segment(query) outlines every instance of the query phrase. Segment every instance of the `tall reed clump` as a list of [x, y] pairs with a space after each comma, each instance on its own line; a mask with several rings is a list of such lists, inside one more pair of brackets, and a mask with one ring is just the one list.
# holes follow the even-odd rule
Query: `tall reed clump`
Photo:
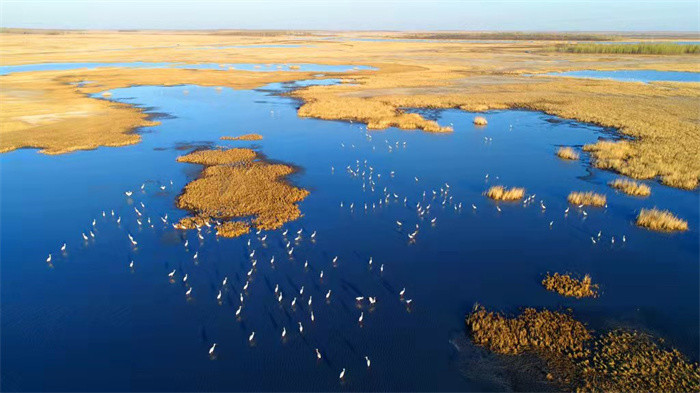
[[569, 53], [589, 53], [612, 54], [639, 54], [662, 55], [700, 54], [700, 45], [694, 44], [658, 43], [622, 44], [596, 44], [586, 43], [582, 44], [560, 45], [555, 47], [555, 51]]
[[499, 185], [490, 187], [486, 194], [490, 198], [495, 200], [514, 201], [522, 199], [525, 193], [525, 188], [513, 187], [509, 189]]
[[611, 187], [621, 191], [628, 195], [637, 196], [649, 196], [651, 193], [651, 188], [645, 184], [626, 179], [619, 178], [609, 183]]
[[[259, 229], [270, 230], [277, 229], [285, 223], [302, 216], [297, 203], [306, 198], [308, 191], [288, 184], [284, 178], [295, 170], [291, 166], [280, 164], [274, 164], [259, 160], [253, 161], [257, 156], [255, 152], [249, 149], [234, 149], [224, 150], [208, 150], [196, 151], [185, 156], [179, 157], [177, 161], [206, 165], [200, 177], [187, 185], [177, 201], [177, 207], [192, 211], [196, 218], [185, 218], [179, 224], [184, 227], [213, 219], [225, 221], [217, 227], [217, 233], [222, 236], [234, 237], [248, 232], [250, 223]], [[239, 217], [244, 220], [232, 220]]]
[[499, 313], [489, 312], [479, 305], [466, 318], [467, 330], [475, 343], [497, 353], [509, 355], [517, 355], [527, 353], [538, 356], [545, 362], [549, 378], [562, 390], [584, 392], [700, 392], [700, 368], [697, 363], [690, 362], [678, 350], [664, 347], [663, 342], [647, 334], [634, 331], [616, 330], [593, 337], [583, 324], [567, 314], [545, 310], [540, 311], [530, 308], [525, 309], [520, 316], [509, 318]]
[[581, 280], [572, 277], [568, 274], [562, 275], [555, 273], [551, 276], [549, 274], [543, 279], [542, 284], [547, 290], [559, 293], [561, 295], [569, 297], [581, 298], [588, 297], [598, 297], [598, 284], [593, 284], [590, 276], [586, 274]]
[[572, 160], [577, 160], [579, 157], [578, 153], [572, 148], [570, 147], [560, 147], [557, 151], [556, 155], [561, 158], [563, 159]]
[[651, 230], [668, 232], [673, 231], [684, 231], [688, 230], [688, 222], [676, 216], [667, 210], [660, 210], [656, 208], [650, 209], [642, 209], [637, 217], [636, 224], [641, 227], [647, 228]]
[[604, 194], [600, 194], [592, 192], [571, 192], [568, 196], [567, 200], [571, 204], [577, 205], [592, 206], [605, 206], [607, 202], [606, 196]]

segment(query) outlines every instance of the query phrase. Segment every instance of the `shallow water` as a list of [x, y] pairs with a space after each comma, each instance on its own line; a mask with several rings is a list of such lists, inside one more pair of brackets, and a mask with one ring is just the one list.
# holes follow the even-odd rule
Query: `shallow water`
[[[573, 308], [576, 316], [598, 331], [618, 326], [642, 329], [665, 338], [696, 361], [698, 357], [698, 193], [667, 188], [651, 181], [652, 196], [643, 200], [614, 193], [606, 184], [615, 175], [590, 168], [588, 161], [564, 162], [553, 155], [559, 145], [576, 146], [614, 136], [607, 130], [530, 111], [490, 111], [486, 128], [472, 126], [473, 114], [456, 110], [420, 112], [456, 129], [452, 134], [438, 134], [392, 129], [367, 133], [363, 125], [296, 117], [297, 101], [276, 94], [292, 86], [275, 84], [252, 91], [187, 86], [171, 87], [143, 86], [113, 90], [112, 99], [149, 108], [163, 124], [141, 130], [144, 141], [136, 145], [48, 156], [27, 149], [0, 155], [0, 213], [3, 385], [6, 390], [134, 390], [138, 391], [249, 390], [364, 390], [485, 391], [515, 386], [503, 372], [503, 364], [464, 342], [464, 316], [476, 301], [490, 308], [515, 313], [522, 306]], [[300, 205], [304, 217], [284, 226], [294, 247], [293, 259], [287, 257], [282, 230], [268, 232], [265, 244], [254, 234], [235, 239], [218, 239], [207, 229], [200, 243], [194, 231], [178, 232], [158, 218], [168, 213], [170, 223], [187, 214], [174, 206], [182, 187], [199, 175], [199, 166], [175, 162], [177, 157], [199, 146], [252, 146], [271, 159], [292, 163], [301, 168], [290, 180], [312, 192]], [[539, 282], [547, 271], [590, 273], [603, 289], [599, 299], [571, 300], [543, 290]], [[659, 234], [637, 228], [632, 222], [638, 209], [653, 206], [667, 208], [689, 221], [691, 230], [680, 234]], [[500, 203], [501, 211], [481, 194], [492, 184], [523, 186], [537, 195], [534, 205]], [[586, 218], [576, 207], [564, 216], [567, 194], [573, 190], [591, 190], [608, 194], [608, 209], [588, 209]], [[250, 262], [251, 248], [258, 262], [245, 298], [241, 321], [234, 316]], [[344, 168], [358, 168], [374, 167], [375, 191]], [[262, 133], [261, 142], [219, 141], [219, 136]], [[377, 296], [377, 307], [357, 306], [355, 296]], [[152, 219], [153, 227], [137, 225], [134, 206]], [[215, 299], [225, 275], [230, 280], [221, 305]], [[448, 182], [450, 202], [431, 196]], [[414, 205], [432, 205], [427, 218], [418, 219]], [[188, 301], [181, 278], [186, 272], [194, 292]], [[400, 197], [372, 208], [384, 196], [383, 188]], [[289, 303], [303, 284], [305, 291], [294, 310]], [[398, 293], [404, 286], [413, 306], [407, 308]], [[316, 321], [312, 324], [306, 301], [311, 294]], [[409, 244], [407, 234], [418, 224], [417, 242]], [[206, 355], [212, 343], [217, 342], [216, 360]], [[278, 284], [284, 297], [280, 306], [273, 293]], [[95, 238], [84, 243], [80, 234], [93, 230]], [[138, 241], [138, 249], [129, 246], [127, 231]], [[325, 360], [317, 362], [313, 348], [320, 348]], [[348, 369], [344, 383], [337, 380], [342, 367]], [[590, 242], [600, 229], [604, 233], [597, 245]], [[292, 238], [300, 228], [303, 238], [297, 245]], [[177, 269], [175, 281], [169, 283], [168, 272]], [[255, 345], [247, 343], [250, 332], [255, 331]], [[333, 291], [329, 305], [323, 299], [329, 289]], [[118, 226], [109, 209], [123, 220]], [[363, 356], [373, 361], [368, 370]], [[66, 255], [58, 248], [66, 241]]]
[[644, 83], [659, 81], [690, 82], [700, 82], [700, 73], [696, 72], [682, 72], [668, 71], [646, 70], [616, 70], [612, 71], [592, 70], [583, 70], [581, 71], [555, 72], [544, 74], [548, 75], [563, 76], [580, 78], [607, 79], [630, 82], [646, 82]]
[[[195, 64], [181, 63], [155, 62], [96, 62], [88, 63], [69, 62], [65, 63], [48, 63], [17, 65], [0, 66], [0, 75], [6, 75], [11, 73], [37, 71], [48, 71], [82, 69], [90, 69], [106, 67], [133, 68], [170, 68], [203, 69], [228, 70], [232, 68], [238, 70], [264, 72], [280, 71], [337, 72], [345, 72], [353, 70], [373, 70], [377, 68], [367, 66], [335, 65], [300, 63], [279, 64], [275, 63], [260, 64], [248, 63], [199, 63]], [[290, 66], [296, 66], [299, 68], [290, 68]]]

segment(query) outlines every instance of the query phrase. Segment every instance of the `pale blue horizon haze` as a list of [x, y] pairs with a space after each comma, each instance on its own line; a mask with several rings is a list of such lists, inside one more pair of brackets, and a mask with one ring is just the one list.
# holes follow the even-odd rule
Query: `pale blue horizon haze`
[[294, 1], [272, 0], [250, 1], [172, 1], [150, 0], [137, 1], [77, 0], [68, 1], [4, 0], [0, 2], [0, 27], [59, 29], [253, 29], [342, 30], [473, 30], [502, 31], [671, 31], [698, 32], [700, 22], [700, 0], [649, 1], [605, 0], [567, 1], [543, 0], [524, 1], [506, 0], [484, 1], [402, 1], [394, 0], [354, 1]]

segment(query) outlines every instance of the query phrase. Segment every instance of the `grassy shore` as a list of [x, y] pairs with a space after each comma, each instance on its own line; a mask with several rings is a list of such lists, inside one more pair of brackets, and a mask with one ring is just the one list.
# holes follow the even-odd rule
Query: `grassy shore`
[[700, 54], [700, 45], [692, 44], [656, 43], [624, 44], [602, 44], [584, 43], [582, 44], [559, 45], [553, 48], [558, 52], [573, 53], [578, 53], [621, 54], [635, 54], [658, 55], [672, 55], [695, 54]]

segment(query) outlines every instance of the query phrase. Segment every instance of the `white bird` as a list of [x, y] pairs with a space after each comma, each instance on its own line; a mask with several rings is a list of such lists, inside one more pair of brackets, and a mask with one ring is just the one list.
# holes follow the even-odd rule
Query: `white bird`
[[134, 261], [132, 259], [129, 265], [129, 267], [133, 269], [134, 265]]
[[288, 232], [288, 229], [285, 229], [282, 234], [284, 235], [282, 236], [286, 236]]
[[255, 250], [254, 250], [248, 255], [252, 258], [253, 258], [255, 254]]
[[89, 231], [90, 236], [93, 238], [95, 238], [95, 234], [91, 231]]
[[359, 302], [360, 302], [365, 298], [362, 296], [358, 296], [360, 297], [356, 297], [356, 301]]
[[300, 289], [299, 294], [301, 296], [303, 296], [304, 288], [304, 287], [303, 285]]
[[294, 248], [293, 247], [288, 251], [288, 255], [291, 256], [293, 252]]
[[320, 279], [322, 279], [324, 275], [323, 269], [320, 273], [320, 277], [319, 275]]
[[164, 186], [160, 186], [161, 191], [162, 190], [165, 190], [166, 188], [166, 186], [162, 185]]
[[316, 234], [316, 231], [314, 231], [310, 236], [311, 238], [315, 238]]
[[500, 207], [497, 205], [496, 208], [498, 212], [501, 212], [502, 211]]
[[570, 209], [568, 206], [565, 210], [565, 214], [569, 214], [568, 213]]
[[47, 263], [50, 263], [52, 259], [52, 256], [53, 255], [49, 254], [47, 259], [46, 260]]
[[92, 226], [96, 226], [96, 221], [97, 220], [93, 219], [92, 224]]
[[315, 321], [315, 317], [313, 311], [311, 311], [310, 318], [313, 323]]
[[374, 305], [376, 302], [376, 297], [368, 297], [368, 299], [371, 305]]
[[171, 278], [173, 278], [176, 272], [175, 268], [172, 272], [168, 273], [168, 277]]
[[222, 297], [222, 292], [220, 289], [217, 295], [217, 300], [220, 301]]
[[111, 210], [111, 216], [113, 217], [115, 215], [114, 210]]
[[326, 295], [326, 299], [327, 301], [330, 300], [331, 292], [333, 291], [329, 290]]
[[624, 234], [622, 237], [622, 241], [625, 242], [626, 242], [626, 238]]
[[266, 240], [267, 236], [268, 235], [264, 235], [261, 239], [262, 243], [263, 242]]
[[249, 337], [249, 342], [252, 342], [254, 340], [255, 332], [253, 331]]
[[371, 256], [369, 259], [369, 266], [371, 267], [373, 260], [373, 259]]
[[362, 323], [364, 318], [364, 314], [363, 311], [358, 319], [358, 322], [361, 323]]
[[279, 292], [279, 286], [277, 283], [274, 290], [275, 294], [278, 294]]
[[322, 358], [321, 354], [318, 348], [315, 349], [315, 350], [318, 361], [319, 360]]
[[300, 333], [303, 333], [303, 327], [301, 322], [298, 322], [299, 330]]
[[119, 216], [116, 222], [118, 223], [116, 224], [120, 224], [121, 221], [121, 217]]
[[308, 302], [308, 306], [311, 307], [312, 303], [312, 296], [310, 296]]
[[239, 306], [236, 312], [235, 311], [235, 316], [238, 317], [239, 317], [242, 309], [242, 305], [239, 305]]
[[410, 306], [412, 302], [412, 299], [408, 299], [404, 302], [406, 302], [407, 306]]
[[338, 256], [335, 256], [332, 261], [334, 265], [337, 261], [338, 259]]
[[183, 277], [182, 281], [184, 282], [182, 283], [186, 283], [188, 279], [188, 274], [185, 274]]
[[405, 293], [406, 290], [405, 287], [400, 291], [400, 294], [399, 292], [400, 297], [403, 297]]
[[296, 299], [298, 298], [294, 297], [291, 303], [291, 307], [295, 307], [296, 303]]
[[592, 237], [591, 236], [591, 240], [593, 244], [596, 244], [596, 240]]
[[281, 338], [282, 337], [283, 340], [286, 336], [286, 327], [283, 327]]
[[432, 224], [435, 224], [436, 223], [436, 219], [438, 218], [433, 218], [431, 221]]
[[383, 273], [384, 269], [384, 265], [383, 263], [380, 267], [380, 272]]
[[365, 356], [366, 363], [368, 368], [370, 368], [371, 363], [369, 358], [367, 357], [369, 356]]
[[190, 297], [188, 296], [190, 296], [192, 291], [192, 287], [190, 287], [186, 292], [186, 296]]
[[126, 191], [125, 194], [127, 197], [131, 197], [132, 193], [132, 191]]
[[187, 241], [189, 240], [185, 240], [184, 245], [185, 248], [188, 247], [189, 242]]
[[195, 252], [194, 256], [193, 254], [193, 259], [197, 259], [198, 257], [198, 250], [197, 252]]
[[217, 344], [215, 343], [210, 347], [209, 351], [209, 355], [213, 355], [214, 352]]
[[308, 267], [308, 261], [309, 260], [305, 261], [304, 268], [307, 269]]
[[226, 286], [227, 284], [228, 279], [226, 275], [222, 282], [222, 286]]
[[280, 292], [278, 296], [278, 302], [280, 302], [281, 304], [283, 297], [283, 296], [281, 292]]
[[243, 288], [244, 291], [247, 291], [248, 287], [250, 282], [248, 281], [247, 280]]
[[343, 368], [339, 376], [339, 379], [343, 380], [346, 372], [346, 370], [347, 369]]
[[63, 244], [60, 249], [61, 251], [65, 251], [66, 249], [66, 243], [63, 243]]
[[473, 210], [477, 210], [477, 208], [474, 204], [470, 205], [472, 206]]
[[143, 215], [142, 214], [135, 206], [134, 209], [135, 211], [139, 217]]

